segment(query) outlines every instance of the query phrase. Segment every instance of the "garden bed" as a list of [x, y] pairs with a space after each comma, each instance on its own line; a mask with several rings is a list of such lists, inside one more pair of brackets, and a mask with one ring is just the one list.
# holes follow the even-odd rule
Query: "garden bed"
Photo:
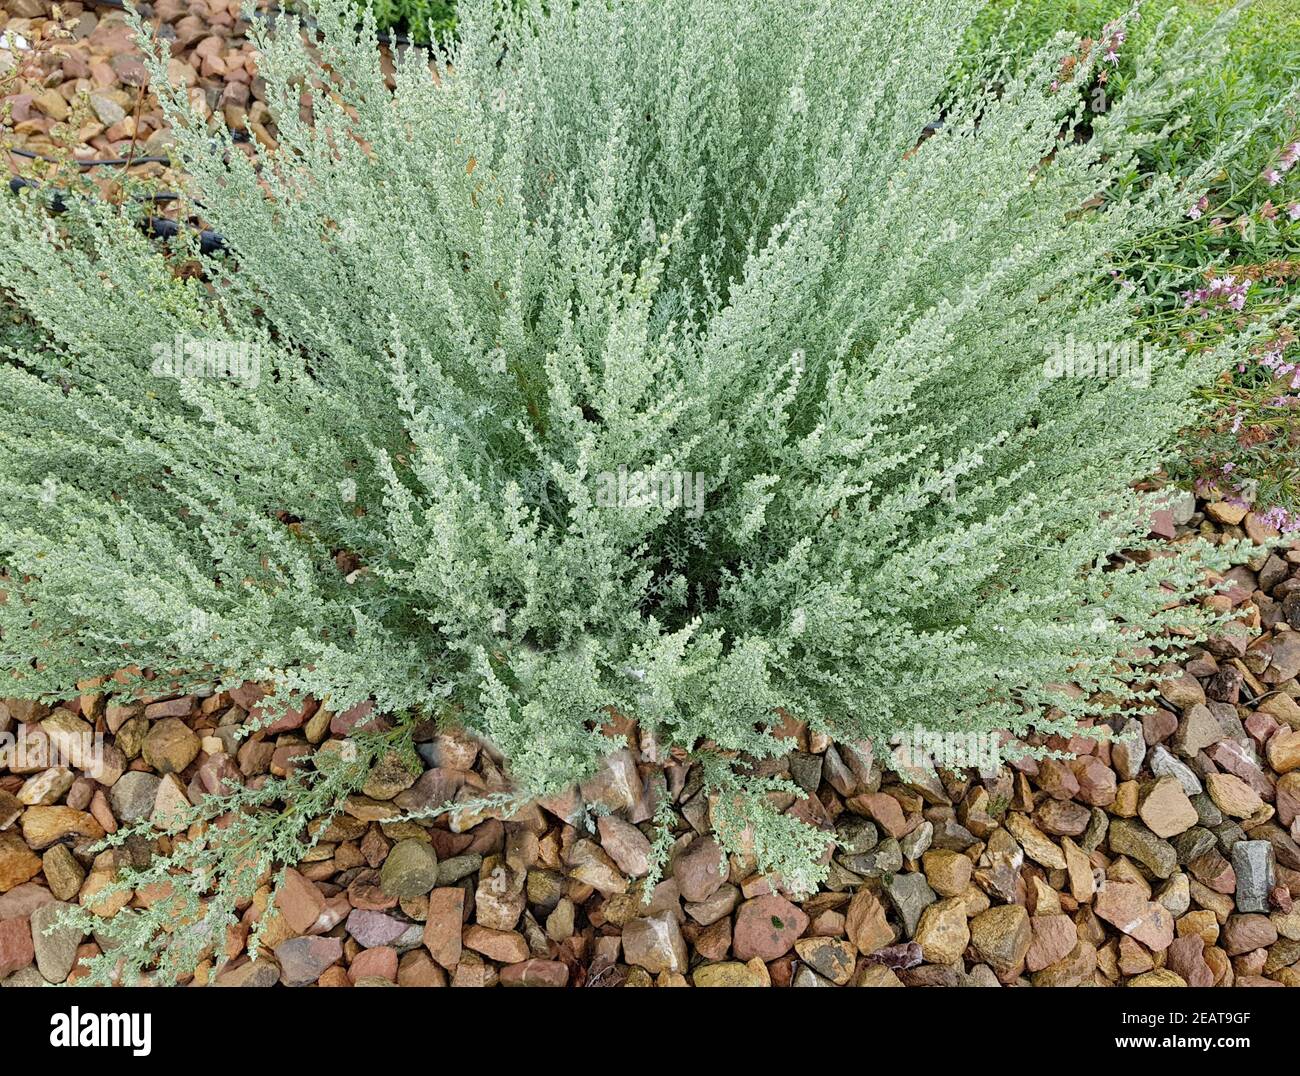
[[[581, 392], [556, 385], [564, 372], [549, 349], [530, 372], [526, 347], [508, 356], [495, 337], [479, 339], [460, 319], [454, 288], [477, 286], [473, 302], [519, 306], [501, 314], [500, 325], [522, 337], [548, 323], [542, 298], [520, 300], [514, 290], [563, 266], [577, 273], [582, 261], [557, 254], [545, 268], [486, 269], [502, 249], [540, 240], [522, 215], [518, 233], [489, 236], [483, 223], [544, 192], [556, 174], [523, 168], [519, 190], [493, 189], [514, 163], [508, 156], [490, 163], [495, 135], [471, 150], [461, 142], [483, 111], [487, 128], [517, 105], [505, 86], [493, 85], [500, 64], [495, 47], [470, 80], [472, 93], [441, 103], [464, 114], [444, 130], [444, 115], [432, 110], [425, 118], [447, 136], [427, 151], [446, 173], [427, 187], [420, 161], [401, 158], [412, 141], [410, 129], [377, 128], [389, 156], [376, 161], [370, 139], [316, 144], [312, 107], [329, 109], [327, 93], [303, 92], [299, 116], [310, 130], [284, 133], [276, 125], [237, 3], [161, 0], [144, 12], [174, 49], [166, 75], [186, 88], [202, 119], [220, 121], [242, 136], [235, 151], [275, 165], [245, 176], [255, 197], [228, 206], [253, 218], [277, 202], [288, 213], [299, 198], [331, 196], [355, 182], [351, 203], [346, 199], [315, 216], [307, 203], [303, 217], [308, 226], [278, 230], [284, 222], [269, 212], [258, 228], [243, 224], [244, 271], [255, 283], [223, 313], [241, 315], [237, 302], [247, 300], [249, 334], [286, 345], [267, 381], [288, 384], [299, 375], [310, 406], [298, 399], [259, 411], [257, 437], [231, 437], [198, 463], [169, 461], [140, 486], [152, 494], [172, 487], [177, 472], [202, 485], [206, 496], [211, 476], [232, 477], [231, 502], [248, 495], [250, 505], [237, 538], [215, 536], [226, 520], [187, 531], [175, 522], [207, 509], [198, 497], [160, 514], [159, 530], [183, 543], [199, 533], [213, 542], [211, 570], [201, 549], [186, 585], [152, 605], [128, 586], [123, 589], [148, 614], [163, 657], [146, 673], [152, 685], [143, 699], [114, 694], [112, 676], [78, 681], [78, 691], [60, 701], [0, 697], [0, 732], [16, 741], [6, 769], [0, 769], [0, 979], [4, 985], [119, 981], [142, 969], [146, 981], [232, 984], [466, 986], [1300, 985], [1300, 544], [1278, 532], [1293, 521], [1283, 510], [1250, 512], [1230, 459], [1212, 455], [1213, 481], [1202, 480], [1203, 502], [1181, 494], [1151, 519], [1151, 537], [1170, 544], [1140, 551], [1108, 546], [1110, 519], [1133, 507], [1122, 481], [1105, 474], [1110, 446], [1095, 432], [1114, 420], [1114, 433], [1140, 459], [1155, 457], [1141, 439], [1148, 413], [1107, 385], [1108, 401], [1076, 425], [1065, 403], [1061, 377], [1104, 378], [1092, 368], [1064, 373], [1051, 350], [1044, 370], [1007, 360], [1004, 374], [1052, 404], [1040, 413], [1016, 412], [1019, 400], [1003, 400], [1009, 419], [991, 401], [1004, 386], [965, 388], [945, 405], [954, 385], [974, 385], [982, 372], [963, 368], [936, 342], [928, 362], [951, 363], [957, 376], [942, 379], [916, 362], [927, 344], [900, 338], [898, 345], [915, 346], [916, 396], [928, 395], [946, 422], [969, 404], [989, 427], [953, 458], [917, 463], [926, 449], [899, 413], [852, 410], [842, 399], [842, 452], [817, 461], [819, 446], [793, 412], [773, 445], [760, 445], [749, 415], [738, 419], [734, 437], [772, 454], [767, 467], [790, 468], [809, 484], [802, 493], [758, 469], [739, 491], [715, 488], [710, 510], [736, 513], [704, 556], [694, 527], [704, 509], [704, 485], [699, 471], [695, 486], [699, 511], [645, 534], [646, 590], [628, 597], [633, 619], [651, 611], [659, 635], [616, 667], [613, 689], [642, 702], [634, 686], [646, 682], [670, 694], [693, 671], [678, 668], [668, 630], [690, 601], [696, 629], [701, 617], [718, 617], [717, 652], [692, 650], [692, 660], [715, 664], [707, 690], [692, 690], [665, 709], [679, 742], [664, 751], [649, 728], [641, 728], [610, 705], [609, 680], [585, 679], [582, 646], [539, 647], [538, 639], [559, 639], [589, 611], [511, 633], [516, 610], [493, 609], [496, 600], [462, 601], [464, 587], [444, 586], [428, 550], [435, 549], [447, 563], [485, 563], [523, 589], [501, 551], [536, 543], [531, 569], [547, 575], [558, 592], [586, 563], [557, 537], [558, 490], [530, 488], [522, 494], [515, 480], [462, 504], [467, 518], [495, 498], [511, 505], [521, 498], [515, 529], [495, 547], [475, 548], [444, 530], [419, 536], [403, 498], [434, 489], [425, 519], [442, 520], [440, 467], [448, 461], [439, 428], [416, 403], [402, 339], [374, 330], [365, 291], [378, 274], [365, 261], [392, 237], [362, 230], [347, 215], [381, 190], [408, 190], [384, 212], [415, 208], [394, 235], [420, 236], [418, 248], [391, 248], [387, 267], [413, 265], [409, 279], [425, 281], [400, 313], [413, 315], [422, 346], [444, 329], [422, 307], [435, 292], [455, 327], [455, 362], [485, 349], [483, 368], [453, 375], [471, 378], [481, 404], [466, 411], [467, 428], [507, 397], [521, 423], [516, 456], [540, 443], [550, 444], [554, 425], [569, 418], [594, 442], [618, 422], [630, 391], [616, 379], [604, 395], [591, 388], [588, 373]], [[9, 0], [1, 30], [12, 58], [5, 88], [15, 185], [52, 183], [77, 188], [70, 178], [83, 172], [95, 194], [112, 203], [183, 189], [186, 180], [170, 163], [173, 139], [123, 17], [109, 6], [66, 4], [55, 27], [47, 4]], [[838, 698], [824, 712], [881, 706], [893, 713], [931, 704], [940, 725], [958, 710], [983, 719], [1004, 705], [1004, 722], [1025, 715], [1066, 724], [1015, 663], [1123, 685], [1135, 662], [1128, 632], [1151, 626], [1152, 647], [1196, 633], [1172, 609], [1230, 614], [1234, 624], [1179, 658], [1180, 666], [1151, 669], [1131, 685], [1159, 696], [1114, 707], [1108, 730], [1091, 718], [1072, 733], [1026, 735], [1024, 743], [1039, 754], [1046, 750], [1064, 757], [990, 761], [984, 770], [966, 769], [947, 752], [965, 731], [940, 734], [940, 764], [887, 765], [894, 742], [856, 738], [838, 742], [784, 711], [773, 711], [769, 658], [780, 648], [837, 655], [823, 664], [811, 658], [801, 671], [818, 689], [857, 671], [850, 666], [868, 653], [896, 676], [879, 687], [881, 697]], [[294, 633], [286, 667], [259, 676], [284, 675], [287, 680], [321, 672], [298, 649], [385, 663], [382, 676], [418, 683], [420, 702], [377, 719], [368, 703], [336, 712], [309, 695], [290, 706], [254, 683], [173, 690], [169, 678], [228, 664], [227, 639], [247, 635], [233, 591], [244, 589], [267, 604], [254, 615], [257, 631], [277, 615]], [[132, 280], [131, 330], [94, 353], [95, 363], [66, 380], [62, 352], [52, 359], [35, 341], [47, 320], [43, 312], [10, 330], [18, 365], [47, 370], [44, 377], [15, 373], [33, 407], [48, 405], [45, 381], [56, 378], [65, 396], [87, 387], [113, 367], [98, 351], [111, 351], [115, 362], [139, 342], [131, 336], [139, 313], [156, 301], [159, 321], [177, 317], [175, 340], [151, 343], [155, 358], [165, 345], [174, 360], [190, 356], [188, 333], [214, 331], [206, 319], [212, 295], [188, 284], [231, 279], [158, 259], [154, 278]], [[507, 775], [533, 747], [544, 764], [577, 769], [599, 734], [626, 738], [600, 772], [568, 794], [543, 801], [515, 802]], [[917, 266], [955, 257], [942, 243], [969, 245], [984, 207], [968, 207], [962, 232], [956, 219], [936, 219], [939, 231], [921, 237], [925, 257], [900, 266], [884, 285], [893, 302], [916, 292], [931, 313], [954, 297], [930, 282]], [[1191, 593], [1200, 566], [1173, 568], [1185, 590], [1163, 591], [1154, 571], [1125, 573], [1124, 565], [1173, 563], [1196, 536], [1227, 547], [1234, 539], [1253, 543], [1246, 562], [1210, 582], [1224, 582], [1220, 594]], [[724, 346], [718, 362], [728, 372], [720, 397], [772, 391], [775, 430], [800, 391], [807, 355], [782, 337], [786, 326], [766, 326], [758, 319], [752, 336], [774, 350], [772, 364], [788, 364], [789, 402], [777, 382], [747, 384]], [[970, 480], [969, 505], [978, 506], [1026, 476], [1020, 459], [999, 458], [1006, 430], [1022, 422], [1019, 452], [1047, 469], [1059, 468], [1058, 444], [1091, 437], [1095, 460], [1077, 448], [1077, 467], [1061, 469], [1006, 504], [956, 509], [959, 483], [992, 457], [988, 484]], [[47, 609], [57, 618], [65, 595], [44, 548], [26, 530], [10, 541], [31, 556], [26, 570], [4, 579], [27, 603], [30, 582], [42, 617], [11, 617], [8, 631], [45, 639], [41, 622]], [[816, 530], [815, 544], [844, 541], [855, 556], [880, 555], [883, 587], [877, 581], [856, 590], [846, 583], [852, 569], [816, 562], [828, 574], [792, 581], [786, 553]], [[428, 655], [454, 633], [425, 607], [437, 596], [478, 625], [490, 609], [491, 633], [486, 648], [477, 643], [477, 683], [460, 664], [438, 665]], [[350, 614], [379, 609], [410, 635], [410, 652], [427, 662], [421, 673], [404, 668], [384, 632], [371, 637], [369, 650], [344, 653], [362, 627], [329, 617], [343, 606]], [[229, 405], [240, 400], [234, 389], [257, 390], [262, 367], [221, 365], [232, 357], [256, 358], [255, 346], [242, 339], [213, 341], [215, 398]], [[1214, 314], [1214, 333], [1243, 332], [1234, 302], [1247, 288], [1233, 278], [1192, 292], [1178, 318]], [[234, 900], [234, 921], [214, 943], [202, 935], [206, 912], [219, 906], [211, 873], [256, 865], [255, 883]], [[780, 851], [792, 865], [807, 847], [821, 848], [826, 877], [815, 892], [803, 892], [771, 869], [773, 836], [789, 839]], [[475, 699], [507, 738], [514, 737], [514, 758], [505, 758], [495, 747], [466, 735], [458, 723], [460, 706]], [[335, 800], [311, 798], [311, 777], [357, 756], [368, 760], [361, 780]], [[751, 608], [754, 624], [730, 625], [712, 593], [759, 564], [763, 581], [750, 592], [734, 587], [729, 601]], [[271, 452], [270, 459], [241, 452], [282, 437], [323, 469], [303, 485], [301, 473]], [[149, 372], [163, 379], [143, 394], [124, 377], [130, 404], [122, 410], [167, 409], [157, 402], [185, 372], [175, 365]], [[111, 638], [108, 669], [126, 661], [123, 652], [156, 644], [129, 623], [116, 637], [95, 621], [90, 644]], [[1027, 93], [1067, 183], [1090, 179]], [[894, 460], [870, 464], [859, 440], [860, 429], [879, 430], [907, 445]], [[39, 505], [38, 522], [56, 518], [63, 481], [45, 470], [30, 481]], [[750, 800], [768, 813], [745, 815], [749, 825], [736, 825], [731, 792], [739, 788], [733, 767], [757, 777]], [[791, 754], [755, 761], [768, 744], [755, 730], [780, 712], [786, 720], [777, 733], [794, 743]], [[853, 494], [814, 488], [826, 477], [804, 473], [855, 465], [862, 485]], [[648, 215], [635, 232], [647, 267], [655, 245], [668, 265], [670, 239]], [[321, 423], [342, 445], [355, 417], [376, 421], [381, 432], [346, 449], [316, 439]], [[177, 385], [176, 416], [200, 407], [202, 422], [217, 424], [217, 414], [195, 385]], [[1092, 590], [1079, 585], [1077, 602], [1061, 601], [1080, 563], [1112, 558], [1109, 574], [1097, 567]], [[963, 298], [967, 347], [983, 346], [994, 328]], [[643, 336], [673, 315], [675, 295], [658, 296], [654, 312], [639, 311], [632, 303], [625, 316], [644, 317]], [[776, 96], [797, 129], [809, 108], [801, 82]], [[333, 366], [337, 354], [384, 356], [383, 376]], [[131, 467], [172, 434], [150, 425], [140, 440], [124, 442], [134, 454]], [[426, 207], [465, 215], [444, 230], [415, 227]], [[886, 626], [841, 650], [841, 633], [863, 630], [860, 604]], [[859, 525], [867, 536], [878, 519], [891, 536], [880, 550], [844, 537]], [[45, 672], [46, 652], [11, 661], [15, 681]], [[115, 950], [123, 923], [158, 924], [151, 942], [138, 931], [127, 952]], [[1102, 209], [1102, 198], [1061, 198], [1070, 220]], [[1003, 735], [972, 727], [970, 743], [996, 754], [1006, 747]], [[373, 526], [373, 516], [391, 510], [401, 540], [411, 539], [413, 553]], [[237, 571], [241, 546], [256, 533], [276, 554], [252, 557]], [[239, 667], [275, 665], [260, 642], [247, 642]], [[620, 484], [597, 508], [646, 508]], [[280, 284], [256, 298], [263, 263], [287, 268]], [[856, 499], [879, 479], [897, 490], [870, 509]], [[809, 515], [806, 533], [782, 530], [808, 503], [839, 506]], [[913, 126], [897, 131], [897, 154], [905, 163], [918, 153]], [[261, 321], [268, 298], [298, 305], [280, 321]], [[1154, 284], [1142, 264], [1124, 267], [1156, 296], [1166, 296], [1168, 282]], [[60, 647], [86, 626], [80, 613], [50, 637]], [[268, 416], [303, 410], [304, 430], [276, 427]], [[1156, 399], [1150, 422], [1168, 426], [1176, 400]], [[936, 591], [966, 570], [970, 586], [935, 602]], [[357, 463], [387, 444], [379, 480]], [[1110, 707], [1115, 696], [1099, 687], [1079, 694], [1098, 709]], [[1023, 573], [1017, 556], [1058, 573], [1046, 582]], [[1051, 262], [1066, 239], [1039, 221]], [[688, 593], [684, 569], [674, 591], [677, 558], [703, 574]], [[296, 186], [294, 164], [315, 160], [314, 182]], [[328, 326], [342, 324], [359, 334], [342, 350]], [[1082, 534], [1073, 559], [1058, 562], [1052, 550]], [[692, 414], [706, 443], [721, 419]], [[326, 302], [315, 289], [337, 271], [342, 282]], [[194, 646], [203, 657], [171, 663], [172, 647]], [[682, 436], [673, 421], [660, 451], [675, 454]], [[601, 703], [602, 726], [568, 695]], [[626, 516], [608, 525], [608, 544], [623, 543]], [[177, 453], [211, 436], [198, 421]], [[585, 278], [563, 290], [561, 306], [586, 293]], [[888, 197], [927, 190], [914, 174]], [[1004, 652], [981, 650], [1012, 622]], [[29, 291], [17, 276], [8, 286], [44, 304], [47, 292]], [[823, 608], [795, 608], [795, 594], [813, 593]], [[765, 519], [770, 487], [789, 499]], [[1086, 63], [1091, 41], [1070, 55], [1064, 68]], [[229, 174], [206, 187], [217, 199], [228, 195]], [[444, 706], [454, 676], [462, 677], [460, 702]], [[984, 287], [984, 270], [967, 266], [969, 288]], [[722, 471], [730, 473], [732, 444], [717, 446]], [[389, 690], [391, 683], [366, 680], [359, 696]], [[892, 390], [887, 380], [865, 382], [864, 396]], [[583, 512], [580, 490], [565, 488], [565, 504]], [[1124, 44], [1113, 23], [1103, 44], [1113, 52]], [[954, 153], [950, 132], [940, 131], [936, 153]], [[751, 306], [763, 309], [785, 300], [782, 288]], [[1026, 315], [1048, 301], [1029, 287]], [[776, 601], [765, 590], [789, 584], [791, 599]], [[1037, 143], [1017, 147], [1038, 170]], [[912, 408], [913, 388], [899, 389], [899, 408]], [[339, 38], [351, 37], [351, 9], [339, 23]], [[971, 123], [978, 138], [997, 105]], [[981, 242], [994, 247], [1007, 232], [992, 228]], [[227, 840], [219, 862], [203, 842]], [[731, 193], [721, 188], [705, 201], [709, 211]], [[116, 426], [76, 420], [116, 438]], [[1011, 273], [1021, 248], [1005, 254], [1002, 267]], [[890, 205], [879, 221], [882, 230], [896, 226]], [[1061, 490], [1085, 474], [1087, 484], [1062, 497]], [[362, 506], [354, 475], [371, 484]], [[653, 292], [659, 277], [648, 274], [637, 286]], [[1090, 606], [1092, 620], [1074, 625], [1079, 608]], [[319, 491], [337, 486], [341, 509]], [[1009, 167], [1006, 175], [1018, 183], [1028, 166]], [[479, 438], [484, 443], [502, 434], [489, 424]], [[895, 646], [914, 645], [910, 667]], [[161, 213], [182, 204], [164, 193]], [[594, 524], [561, 519], [575, 533]], [[393, 66], [386, 56], [387, 89], [394, 90]], [[299, 600], [315, 619], [299, 624]], [[1049, 514], [1041, 519], [1028, 507], [1047, 503]], [[824, 203], [828, 220], [840, 211], [836, 202]], [[792, 269], [788, 291], [806, 279]], [[1021, 648], [1017, 631], [1039, 641]], [[652, 365], [653, 382], [672, 372]], [[483, 538], [481, 520], [464, 533]], [[665, 410], [653, 405], [646, 411], [658, 422]], [[83, 668], [84, 653], [74, 649], [73, 666]], [[1021, 545], [1013, 531], [1023, 528], [1031, 539]], [[519, 119], [510, 139], [531, 128]], [[941, 607], [971, 606], [960, 617]], [[370, 303], [380, 306], [390, 297], [371, 293]], [[792, 168], [806, 164], [807, 154], [793, 156]], [[1068, 630], [1081, 633], [1067, 642], [1056, 641]], [[768, 222], [777, 238], [787, 224]], [[291, 150], [276, 157], [283, 135]], [[600, 604], [582, 592], [574, 602]], [[426, 355], [416, 379], [433, 365]], [[390, 400], [383, 377], [390, 377], [394, 394]], [[122, 495], [111, 490], [111, 513]], [[437, 401], [449, 380], [437, 380]], [[141, 670], [122, 670], [119, 683]]]

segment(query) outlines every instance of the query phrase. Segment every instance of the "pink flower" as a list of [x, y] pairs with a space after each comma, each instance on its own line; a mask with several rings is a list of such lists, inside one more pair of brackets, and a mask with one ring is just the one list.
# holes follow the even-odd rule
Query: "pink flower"
[[1300, 528], [1300, 516], [1292, 513], [1280, 506], [1276, 506], [1259, 515], [1260, 520], [1266, 525], [1274, 528], [1283, 533], [1290, 533]]
[[1203, 195], [1188, 212], [1187, 215], [1192, 221], [1199, 220], [1208, 207], [1208, 196]]
[[1300, 202], [1292, 202], [1287, 207], [1287, 214], [1290, 220], [1295, 221], [1300, 219]]
[[1238, 282], [1232, 275], [1212, 279], [1208, 286], [1182, 292], [1185, 310], [1199, 305], [1202, 319], [1208, 318], [1212, 309], [1216, 307], [1227, 307], [1238, 312], [1244, 309], [1251, 281]]
[[1277, 186], [1281, 181], [1282, 177], [1280, 172], [1276, 169], [1269, 169], [1264, 175], [1265, 179], [1270, 186]]
[[1101, 47], [1105, 49], [1104, 59], [1116, 66], [1119, 60], [1118, 49], [1124, 42], [1126, 38], [1126, 33], [1121, 22], [1117, 20], [1107, 24], [1103, 29]]

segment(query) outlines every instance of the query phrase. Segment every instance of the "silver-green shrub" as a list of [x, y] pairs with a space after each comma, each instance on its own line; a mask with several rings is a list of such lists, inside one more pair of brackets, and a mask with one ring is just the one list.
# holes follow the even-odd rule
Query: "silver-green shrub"
[[169, 684], [268, 681], [341, 710], [369, 698], [384, 712], [451, 717], [499, 746], [521, 793], [553, 792], [592, 772], [613, 742], [598, 730], [610, 706], [705, 762], [732, 845], [749, 837], [795, 888], [813, 883], [819, 838], [773, 808], [780, 780], [746, 777], [747, 761], [784, 750], [771, 731], [785, 710], [842, 742], [909, 731], [1070, 731], [1086, 716], [1105, 718], [1150, 688], [1140, 660], [1183, 645], [1206, 625], [1191, 596], [1220, 552], [1194, 545], [1155, 560], [1145, 552], [1151, 506], [1129, 483], [1153, 470], [1189, 413], [1188, 394], [1248, 341], [1197, 356], [1143, 352], [1130, 296], [1107, 284], [1108, 254], [1183, 217], [1233, 146], [1212, 147], [1191, 182], [1135, 173], [1136, 150], [1177, 123], [1189, 80], [1216, 57], [1218, 37], [1153, 40], [1120, 104], [1072, 139], [1100, 47], [1062, 73], [1063, 37], [1013, 79], [948, 85], [976, 0], [613, 0], [511, 14], [465, 0], [450, 64], [431, 77], [420, 52], [400, 61], [390, 84], [345, 0], [322, 0], [319, 43], [282, 31], [258, 45], [282, 144], [251, 156], [190, 113], [183, 91], [168, 97], [200, 214], [228, 240], [230, 256], [184, 274], [115, 207], [78, 201], [52, 222], [37, 191], [0, 202], [0, 282], [16, 322], [0, 373], [0, 561], [6, 568], [2, 650], [17, 657], [0, 694], [68, 696], [79, 682], [129, 666], [157, 671]]

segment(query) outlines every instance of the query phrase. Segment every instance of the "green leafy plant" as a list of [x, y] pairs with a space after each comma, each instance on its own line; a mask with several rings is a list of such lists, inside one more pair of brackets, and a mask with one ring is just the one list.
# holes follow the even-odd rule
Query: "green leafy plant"
[[[316, 52], [293, 29], [257, 40], [280, 150], [245, 154], [165, 86], [166, 43], [151, 42], [152, 66], [194, 183], [195, 209], [227, 239], [228, 253], [197, 268], [192, 238], [161, 252], [115, 207], [80, 201], [52, 220], [42, 190], [0, 202], [0, 287], [27, 330], [8, 334], [0, 388], [10, 405], [0, 426], [0, 632], [18, 662], [3, 692], [55, 699], [112, 674], [123, 696], [258, 680], [285, 702], [310, 694], [335, 713], [366, 702], [398, 717], [388, 747], [424, 718], [452, 719], [501, 749], [517, 797], [554, 793], [591, 774], [621, 739], [604, 734], [611, 709], [636, 720], [651, 756], [698, 759], [721, 840], [800, 890], [815, 885], [827, 838], [779, 807], [797, 788], [765, 776], [760, 763], [789, 749], [780, 731], [791, 713], [838, 741], [886, 740], [903, 728], [963, 733], [1075, 732], [1151, 695], [1151, 669], [1212, 625], [1198, 601], [1232, 549], [1198, 542], [1157, 557], [1145, 537], [1153, 501], [1129, 483], [1159, 466], [1188, 417], [1190, 393], [1267, 334], [1266, 323], [1232, 329], [1207, 350], [1176, 349], [1124, 369], [1065, 370], [1061, 348], [1132, 343], [1133, 304], [1096, 288], [1115, 251], [1180, 220], [1251, 131], [1233, 131], [1185, 175], [1134, 174], [1222, 48], [1218, 35], [1151, 36], [1124, 95], [1077, 140], [1100, 55], [1082, 56], [1061, 83], [1062, 36], [995, 88], [986, 74], [952, 89], [949, 78], [978, 5], [972, 0], [771, 5], [754, 0], [660, 0], [513, 12], [466, 0], [449, 60], [431, 80], [424, 56], [398, 58], [392, 89], [345, 0], [321, 0]], [[306, 850], [308, 814], [330, 815], [365, 766], [339, 766], [199, 805], [147, 868], [122, 868], [123, 887], [156, 886], [199, 862], [196, 899], [179, 908], [192, 958], [235, 911], [239, 896], [205, 896], [209, 884], [250, 885]], [[99, 925], [116, 961], [137, 970], [159, 959], [149, 912]], [[224, 829], [207, 821], [280, 806], [290, 813]], [[923, 139], [938, 102], [946, 121]]]
[[378, 28], [385, 31], [395, 29], [405, 31], [416, 41], [441, 40], [446, 38], [454, 31], [456, 5], [454, 1], [436, 0], [363, 0], [361, 6], [373, 11]]
[[[1158, 346], [1212, 348], [1237, 323], [1274, 315], [1300, 292], [1300, 169], [1291, 170], [1300, 153], [1300, 120], [1293, 109], [1280, 110], [1214, 178], [1205, 195], [1188, 206], [1182, 221], [1138, 238], [1124, 256], [1115, 258], [1113, 288], [1142, 280], [1132, 299], [1141, 306], [1137, 325]], [[1123, 96], [1133, 76], [1132, 52], [1153, 34], [1164, 16], [1198, 32], [1222, 34], [1227, 51], [1223, 62], [1199, 77], [1179, 129], [1139, 154], [1141, 173], [1187, 174], [1198, 168], [1207, 150], [1279, 101], [1291, 98], [1300, 75], [1300, 8], [1288, 0], [1255, 0], [1230, 24], [1215, 21], [1234, 6], [1230, 0], [1201, 0], [1177, 5], [1170, 0], [1146, 0], [1140, 21], [1128, 24], [1126, 38], [1088, 92], [1096, 110]], [[1281, 530], [1300, 528], [1300, 381], [1295, 328], [1281, 323], [1272, 337], [1225, 369], [1197, 394], [1210, 407], [1185, 433], [1180, 452], [1170, 460], [1169, 473], [1203, 494], [1253, 506]], [[991, 43], [1013, 56], [1029, 56], [1061, 29], [1083, 36], [1125, 13], [1129, 0], [996, 0], [973, 25], [969, 38], [971, 70]]]

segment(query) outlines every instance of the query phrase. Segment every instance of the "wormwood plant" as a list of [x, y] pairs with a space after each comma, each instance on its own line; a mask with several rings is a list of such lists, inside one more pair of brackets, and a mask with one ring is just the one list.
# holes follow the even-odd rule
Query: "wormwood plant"
[[[1144, 537], [1151, 506], [1128, 482], [1154, 469], [1189, 412], [1190, 393], [1264, 329], [1241, 330], [1205, 352], [1161, 355], [1139, 376], [1094, 376], [1056, 361], [1065, 340], [1106, 348], [1133, 338], [1129, 301], [1094, 288], [1111, 250], [1182, 217], [1247, 133], [1232, 135], [1182, 178], [1133, 174], [1138, 152], [1176, 125], [1192, 78], [1218, 57], [1219, 35], [1152, 36], [1121, 101], [1073, 140], [1099, 49], [1057, 86], [1064, 35], [995, 90], [976, 77], [950, 89], [951, 66], [978, 5], [974, 0], [825, 0], [772, 5], [756, 0], [615, 1], [513, 13], [465, 0], [448, 66], [400, 57], [391, 84], [345, 0], [322, 0], [320, 42], [285, 29], [257, 42], [281, 149], [251, 156], [191, 113], [183, 90], [166, 95], [203, 217], [226, 237], [230, 253], [195, 273], [186, 248], [160, 252], [114, 207], [80, 201], [55, 223], [39, 190], [0, 202], [0, 281], [15, 322], [0, 370], [0, 562], [5, 566], [2, 649], [15, 656], [3, 693], [56, 698], [116, 671], [123, 695], [194, 684], [273, 683], [278, 700], [309, 693], [337, 712], [366, 700], [401, 718], [382, 746], [396, 745], [418, 717], [451, 719], [498, 745], [519, 796], [556, 791], [591, 773], [618, 742], [600, 732], [611, 706], [702, 766], [721, 839], [806, 889], [826, 837], [776, 809], [770, 793], [797, 789], [752, 767], [789, 747], [774, 731], [790, 713], [840, 741], [910, 731], [1068, 731], [1150, 694], [1142, 661], [1174, 652], [1208, 626], [1194, 599], [1226, 551], [1193, 544], [1153, 560]], [[257, 792], [235, 789], [181, 814], [150, 865], [121, 871], [136, 903], [99, 931], [130, 971], [162, 959], [163, 975], [211, 945], [251, 886], [303, 852], [379, 749], [362, 745], [352, 763], [319, 762]], [[165, 87], [166, 43], [157, 42], [153, 83]]]

